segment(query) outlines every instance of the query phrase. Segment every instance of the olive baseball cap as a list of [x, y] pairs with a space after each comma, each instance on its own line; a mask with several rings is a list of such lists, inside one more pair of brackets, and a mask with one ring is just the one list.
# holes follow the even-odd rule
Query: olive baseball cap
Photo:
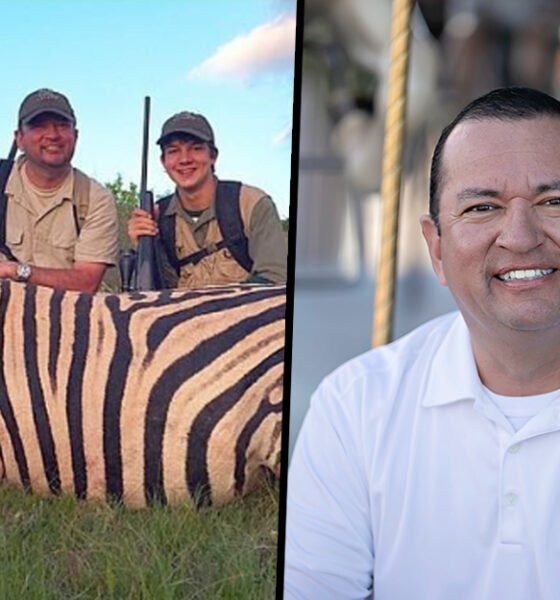
[[19, 111], [18, 119], [20, 124], [27, 124], [36, 117], [41, 114], [47, 112], [56, 114], [76, 124], [75, 114], [68, 100], [63, 94], [49, 89], [44, 88], [35, 91], [26, 96], [22, 102]]
[[156, 143], [161, 146], [165, 140], [174, 134], [181, 133], [191, 135], [204, 141], [214, 145], [214, 133], [208, 121], [203, 115], [187, 111], [183, 111], [174, 115], [165, 121], [162, 127], [161, 134]]

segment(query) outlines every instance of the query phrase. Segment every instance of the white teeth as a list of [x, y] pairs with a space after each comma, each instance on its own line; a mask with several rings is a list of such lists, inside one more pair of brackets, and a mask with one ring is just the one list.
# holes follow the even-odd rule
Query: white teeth
[[552, 273], [555, 269], [549, 268], [551, 269], [536, 269], [514, 270], [505, 273], [497, 276], [503, 281], [522, 280], [532, 280], [537, 279], [543, 277]]

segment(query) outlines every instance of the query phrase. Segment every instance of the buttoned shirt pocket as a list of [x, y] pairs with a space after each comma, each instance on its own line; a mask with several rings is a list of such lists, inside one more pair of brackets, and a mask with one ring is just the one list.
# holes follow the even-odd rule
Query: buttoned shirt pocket
[[[46, 246], [40, 250], [44, 253], [52, 256], [57, 266], [70, 268], [74, 261], [74, 255], [77, 236], [73, 227], [69, 226], [65, 227], [57, 227], [50, 230], [46, 240], [39, 245]], [[50, 250], [46, 247], [51, 246]]]
[[56, 229], [52, 231], [49, 236], [49, 240], [55, 247], [60, 248], [73, 248], [76, 242], [77, 237], [74, 231], [68, 228], [62, 229]]
[[14, 248], [21, 247], [23, 244], [24, 233], [23, 232], [23, 228], [17, 225], [9, 227], [6, 233], [6, 240], [9, 246]]
[[14, 224], [7, 227], [6, 235], [6, 239], [7, 245], [14, 255], [20, 260], [26, 260], [24, 249], [24, 234], [23, 227], [19, 224]]

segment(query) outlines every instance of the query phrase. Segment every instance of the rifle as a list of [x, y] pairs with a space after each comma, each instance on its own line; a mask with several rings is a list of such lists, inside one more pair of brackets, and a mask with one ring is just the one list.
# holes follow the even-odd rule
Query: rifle
[[[161, 276], [156, 261], [155, 239], [151, 236], [144, 235], [139, 237], [137, 251], [130, 250], [122, 255], [120, 261], [121, 278], [123, 291], [140, 290], [153, 290], [162, 288]], [[141, 173], [141, 180], [139, 196], [139, 207], [148, 213], [153, 214], [153, 193], [147, 189], [147, 173], [150, 108], [150, 97], [145, 97], [144, 109], [143, 139]]]
[[0, 161], [0, 252], [9, 260], [18, 261], [6, 244], [6, 229], [7, 207], [7, 197], [5, 191], [8, 179], [14, 164], [15, 155], [17, 151], [17, 145], [14, 139], [8, 155], [8, 158]]

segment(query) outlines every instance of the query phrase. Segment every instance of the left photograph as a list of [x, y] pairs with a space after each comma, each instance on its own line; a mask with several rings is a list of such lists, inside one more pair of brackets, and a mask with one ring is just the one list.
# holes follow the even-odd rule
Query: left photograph
[[[40, 4], [26, 0], [4, 6], [5, 31], [0, 47], [12, 59], [4, 70], [6, 86], [0, 101], [0, 461], [2, 512], [0, 574], [0, 598], [123, 598], [137, 599], [274, 598], [276, 584], [283, 419], [288, 418], [284, 382], [292, 133], [296, 32], [296, 0], [193, 2], [162, 0], [158, 2], [48, 0]], [[52, 40], [52, 31], [63, 33], [64, 42]]]

